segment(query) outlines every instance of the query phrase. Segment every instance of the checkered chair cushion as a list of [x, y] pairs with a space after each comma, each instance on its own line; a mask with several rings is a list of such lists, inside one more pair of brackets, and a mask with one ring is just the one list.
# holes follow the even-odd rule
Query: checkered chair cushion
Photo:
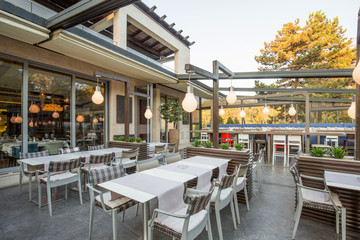
[[92, 164], [98, 164], [102, 163], [106, 164], [110, 164], [113, 160], [115, 156], [115, 154], [113, 153], [108, 153], [110, 154], [98, 155], [90, 155], [90, 158], [89, 163]]
[[170, 228], [165, 225], [161, 224], [157, 222], [154, 222], [154, 230], [160, 231], [161, 232], [169, 236], [174, 238], [175, 239], [181, 239], [182, 233], [180, 233]]
[[106, 147], [103, 145], [97, 145], [95, 146], [88, 146], [88, 151], [90, 151], [103, 149]]
[[20, 153], [20, 159], [25, 159], [38, 157], [49, 156], [49, 154], [48, 150], [44, 150], [46, 151], [35, 152], [29, 153]]
[[72, 147], [70, 148], [62, 148], [58, 149], [58, 153], [61, 154], [66, 154], [70, 153], [79, 152], [80, 150], [80, 148], [78, 147]]
[[296, 184], [301, 184], [300, 181], [300, 175], [297, 163], [293, 164], [290, 168], [290, 171], [293, 176], [294, 180]]
[[139, 153], [139, 148], [135, 148], [137, 149], [126, 150], [128, 151], [122, 151], [122, 158], [128, 158], [130, 159], [138, 157]]
[[48, 169], [49, 173], [54, 172], [71, 171], [72, 169], [80, 167], [81, 162], [86, 160], [84, 159], [86, 158], [81, 157], [76, 159], [72, 159], [69, 161], [61, 161], [53, 162], [55, 161], [50, 161]]
[[303, 202], [303, 206], [309, 208], [316, 209], [322, 211], [332, 212], [336, 212], [336, 211], [333, 205], [322, 203], [312, 201], [308, 201], [304, 199]]
[[232, 175], [230, 175], [224, 174], [222, 177], [221, 181], [219, 185], [219, 191], [222, 191], [220, 190], [225, 189], [231, 187], [234, 181], [234, 177], [235, 179], [237, 168]]
[[187, 213], [187, 214], [192, 215], [197, 213], [205, 209], [208, 205], [215, 187], [213, 183], [210, 188], [210, 190], [208, 194], [198, 195], [193, 195], [188, 198], [187, 199], [188, 206]]
[[95, 186], [103, 182], [109, 181], [114, 179], [122, 177], [121, 171], [121, 167], [122, 166], [118, 165], [117, 166], [91, 170], [89, 172], [89, 184]]

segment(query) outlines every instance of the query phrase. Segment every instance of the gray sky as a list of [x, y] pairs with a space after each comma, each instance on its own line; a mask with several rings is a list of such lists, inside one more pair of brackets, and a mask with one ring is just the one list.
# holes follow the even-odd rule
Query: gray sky
[[[159, 16], [167, 15], [166, 21], [170, 24], [174, 21], [176, 30], [183, 30], [182, 36], [190, 36], [189, 41], [193, 41], [197, 42], [191, 48], [191, 63], [212, 72], [212, 60], [218, 60], [235, 72], [257, 71], [258, 65], [254, 59], [254, 55], [259, 55], [260, 49], [264, 47], [264, 43], [273, 40], [278, 30], [282, 28], [283, 24], [294, 21], [298, 18], [300, 19], [300, 25], [303, 26], [310, 13], [321, 10], [325, 13], [328, 18], [338, 17], [340, 25], [347, 29], [346, 36], [355, 40], [357, 27], [357, 16], [360, 5], [360, 0], [304, 0], [300, 1], [288, 0], [225, 0], [221, 1], [209, 0], [142, 0], [150, 7], [156, 4], [157, 8], [155, 11]], [[248, 87], [253, 87], [253, 81], [245, 81], [235, 85], [239, 86]], [[222, 81], [221, 86], [225, 87], [230, 85], [230, 81]]]

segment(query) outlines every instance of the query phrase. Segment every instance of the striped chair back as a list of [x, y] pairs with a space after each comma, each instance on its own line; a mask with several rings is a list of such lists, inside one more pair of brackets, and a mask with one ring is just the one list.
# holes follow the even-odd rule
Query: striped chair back
[[188, 205], [187, 214], [193, 215], [199, 212], [207, 207], [209, 203], [213, 192], [215, 188], [215, 186], [214, 182], [213, 182], [210, 188], [209, 193], [200, 195], [196, 195], [190, 196], [187, 200]]
[[135, 148], [137, 149], [133, 149], [125, 151], [122, 152], [122, 158], [127, 158], [131, 159], [136, 158], [137, 160], [139, 153], [139, 148]]
[[58, 151], [59, 154], [66, 154], [70, 153], [79, 152], [80, 150], [80, 148], [78, 147], [72, 147], [68, 148], [59, 148]]
[[246, 174], [248, 169], [250, 165], [250, 163], [246, 164], [240, 164], [240, 165], [238, 169], [238, 171], [236, 177], [246, 177]]
[[161, 153], [165, 150], [165, 144], [161, 145], [155, 145], [155, 150], [154, 151], [156, 154]]
[[165, 155], [164, 162], [165, 164], [169, 164], [180, 161], [182, 158], [180, 152], [176, 152], [178, 153], [169, 153]]
[[103, 149], [106, 147], [103, 145], [97, 145], [95, 146], [88, 146], [88, 151], [90, 151]]
[[175, 153], [176, 146], [176, 142], [174, 143], [168, 143], [167, 147], [167, 151], [170, 152], [174, 152]]
[[92, 164], [100, 164], [98, 163], [110, 164], [113, 160], [115, 156], [115, 154], [113, 153], [108, 153], [110, 154], [98, 155], [90, 155], [90, 158], [89, 163]]
[[290, 171], [293, 176], [295, 183], [296, 184], [301, 184], [301, 180], [299, 171], [297, 163], [293, 164], [290, 168]]
[[48, 150], [44, 150], [46, 151], [35, 152], [29, 153], [20, 153], [20, 156], [19, 154], [20, 159], [36, 158], [37, 157], [49, 156], [49, 154]]
[[225, 189], [231, 187], [233, 183], [237, 173], [237, 166], [233, 174], [230, 175], [226, 174], [223, 175], [219, 186], [219, 191], [223, 189]]
[[86, 161], [84, 157], [81, 157], [76, 159], [72, 159], [69, 161], [59, 161], [53, 162], [55, 161], [50, 161], [49, 165], [48, 170], [49, 173], [54, 172], [71, 171], [72, 169], [79, 168], [81, 164], [82, 161]]
[[89, 181], [90, 185], [95, 186], [103, 182], [109, 181], [114, 179], [122, 177], [121, 171], [121, 167], [120, 165], [116, 165], [116, 166], [99, 169], [90, 170], [89, 173]]

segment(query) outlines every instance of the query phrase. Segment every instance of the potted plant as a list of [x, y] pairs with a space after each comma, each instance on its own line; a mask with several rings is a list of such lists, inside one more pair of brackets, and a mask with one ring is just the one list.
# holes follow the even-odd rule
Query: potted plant
[[196, 147], [200, 147], [201, 145], [201, 141], [199, 139], [195, 139], [194, 143], [193, 141], [193, 146]]
[[182, 120], [183, 113], [184, 111], [181, 107], [180, 103], [176, 100], [169, 100], [160, 106], [160, 111], [161, 117], [169, 123], [173, 123], [174, 127], [174, 129], [170, 129], [169, 132], [169, 142], [173, 143], [174, 142], [178, 143], [177, 144], [176, 149], [178, 148], [179, 138], [178, 122]]
[[228, 150], [229, 148], [229, 144], [227, 143], [222, 143], [221, 145], [220, 143], [220, 148], [224, 150]]
[[235, 149], [239, 151], [243, 150], [244, 149], [244, 145], [241, 143], [237, 143], [239, 144], [235, 144]]
[[312, 148], [310, 152], [310, 155], [314, 157], [323, 157], [326, 153], [327, 155], [327, 150], [323, 150], [322, 148], [314, 147], [316, 148]]
[[136, 138], [136, 142], [139, 143], [143, 142], [142, 141], [142, 139], [140, 138]]
[[127, 140], [128, 142], [133, 143], [135, 142], [136, 138], [134, 137], [129, 137]]
[[207, 141], [204, 143], [204, 147], [207, 148], [212, 148], [213, 145], [211, 141]]
[[341, 147], [334, 147], [329, 150], [329, 154], [332, 158], [339, 159], [343, 159], [348, 153]]

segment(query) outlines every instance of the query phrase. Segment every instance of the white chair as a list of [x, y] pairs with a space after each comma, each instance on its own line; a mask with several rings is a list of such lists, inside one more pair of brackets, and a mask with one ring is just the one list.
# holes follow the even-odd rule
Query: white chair
[[[19, 192], [21, 193], [22, 182], [23, 176], [25, 176], [29, 178], [29, 201], [33, 200], [32, 199], [32, 177], [36, 176], [35, 177], [35, 182], [37, 182], [37, 178], [36, 171], [39, 170], [43, 170], [43, 165], [38, 166], [40, 167], [28, 166], [20, 161], [19, 164], [20, 164], [19, 181]], [[23, 159], [33, 158], [38, 157], [49, 156], [49, 154], [48, 150], [45, 150], [45, 151], [29, 153], [21, 153], [19, 154], [20, 158], [20, 160]]]
[[176, 144], [178, 143], [174, 142], [176, 143], [168, 143], [167, 146], [167, 152], [171, 152], [170, 153], [172, 152], [175, 153], [176, 149]]
[[89, 171], [95, 169], [105, 168], [111, 165], [114, 159], [115, 154], [113, 153], [108, 153], [110, 154], [96, 155], [90, 155], [89, 163], [87, 163], [82, 167], [82, 171], [86, 174], [88, 174]]
[[322, 210], [326, 212], [335, 213], [336, 215], [336, 233], [339, 234], [339, 218], [341, 214], [341, 228], [342, 240], [346, 240], [346, 208], [342, 206], [342, 205], [337, 194], [331, 192], [329, 188], [325, 185], [325, 189], [320, 189], [304, 186], [302, 182], [302, 178], [322, 182], [324, 183], [324, 179], [322, 178], [304, 175], [299, 173], [299, 169], [296, 163], [289, 169], [292, 174], [297, 188], [297, 205], [294, 220], [295, 221], [292, 239], [295, 239], [295, 237], [301, 214], [303, 206], [308, 208], [312, 208], [318, 210]]
[[325, 139], [325, 143], [323, 144], [328, 145], [335, 147], [338, 147], [338, 136], [326, 136]]
[[[209, 212], [209, 207], [210, 199], [214, 190], [214, 185], [212, 185], [209, 192], [204, 192], [193, 190], [193, 193], [198, 193], [186, 198], [187, 207], [182, 208], [178, 209], [172, 212], [163, 211], [157, 208], [154, 210], [152, 218], [149, 222], [149, 233], [148, 235], [150, 240], [154, 239], [153, 238], [153, 229], [164, 233], [175, 239], [187, 240], [188, 239], [195, 239], [203, 230], [205, 226], [208, 234], [208, 239], [212, 240], [212, 235]], [[159, 213], [167, 216], [164, 219], [160, 220], [158, 218]]]
[[[284, 160], [284, 165], [285, 167], [287, 163], [286, 156], [286, 135], [273, 135], [273, 150], [272, 159], [272, 163], [274, 166], [275, 158], [275, 157], [280, 156], [282, 156]], [[283, 151], [278, 151], [279, 149], [283, 149]]]
[[240, 164], [240, 165], [237, 171], [236, 176], [234, 180], [233, 191], [233, 196], [234, 200], [233, 200], [235, 208], [236, 217], [237, 217], [238, 224], [240, 224], [240, 215], [238, 206], [237, 193], [243, 190], [244, 190], [245, 199], [246, 201], [247, 211], [251, 210], [250, 209], [249, 206], [249, 202], [247, 192], [247, 186], [246, 188], [247, 181], [246, 177], [248, 168], [250, 165], [249, 163], [244, 165]]
[[168, 164], [180, 161], [181, 159], [182, 161], [182, 158], [180, 152], [176, 152], [178, 153], [169, 154], [169, 153], [165, 155], [164, 160], [164, 164]]
[[[137, 202], [124, 196], [122, 196], [112, 192], [103, 192], [98, 188], [98, 184], [115, 179], [121, 177], [121, 165], [116, 165], [118, 166], [114, 166], [101, 169], [90, 170], [89, 175], [89, 182], [86, 186], [89, 188], [90, 196], [90, 210], [89, 233], [89, 239], [91, 239], [93, 225], [94, 207], [96, 206], [112, 217], [113, 227], [113, 239], [117, 239], [117, 222], [116, 218], [118, 213], [123, 212], [127, 209], [137, 204]], [[94, 196], [96, 192], [97, 196]], [[124, 214], [123, 217], [124, 220]]]
[[115, 165], [118, 164], [125, 170], [125, 169], [136, 166], [136, 164], [138, 160], [139, 152], [139, 148], [135, 148], [137, 149], [132, 149], [124, 151], [122, 151], [120, 159], [116, 158], [114, 162]]
[[250, 135], [248, 134], [238, 134], [238, 143], [241, 143], [245, 145], [246, 147], [247, 148], [251, 150], [249, 151], [253, 151], [253, 145], [251, 140], [250, 139]]
[[[42, 174], [46, 174], [45, 177], [38, 179], [38, 196], [39, 208], [41, 208], [42, 195], [41, 184], [45, 184], [47, 188], [47, 198], [50, 216], [53, 216], [52, 211], [52, 206], [51, 189], [57, 187], [65, 185], [65, 199], [67, 199], [67, 185], [74, 182], [78, 182], [78, 184], [80, 203], [82, 205], [81, 177], [81, 172], [80, 168], [83, 161], [86, 159], [81, 157], [80, 158], [69, 160], [71, 161], [62, 161], [56, 162], [50, 161], [47, 171], [36, 170], [37, 178], [40, 173]], [[76, 173], [72, 173], [74, 169], [76, 169]]]
[[156, 157], [158, 160], [162, 160], [164, 156], [165, 152], [166, 144], [161, 144], [163, 145], [155, 145], [154, 147], [154, 151], [152, 153], [152, 157]]
[[234, 180], [236, 176], [237, 172], [237, 168], [232, 175], [223, 174], [225, 175], [223, 175], [221, 180], [219, 186], [215, 187], [214, 191], [211, 197], [211, 206], [215, 211], [216, 218], [218, 230], [218, 232], [220, 240], [223, 240], [222, 226], [221, 225], [220, 210], [221, 210], [230, 204], [231, 212], [233, 221], [234, 229], [237, 229], [236, 222], [235, 212], [234, 207], [233, 188]]
[[253, 177], [256, 173], [257, 181], [259, 189], [262, 187], [263, 171], [264, 158], [265, 150], [263, 149], [261, 149], [259, 153], [255, 155], [256, 160], [254, 161], [253, 162]]
[[201, 142], [205, 142], [209, 141], [209, 138], [207, 133], [205, 132], [201, 132], [200, 136], [200, 140]]
[[287, 160], [289, 164], [290, 162], [290, 157], [294, 157], [298, 156], [302, 149], [302, 136], [294, 136], [288, 135], [287, 144], [288, 149], [287, 150]]
[[159, 167], [160, 165], [158, 159], [155, 157], [153, 158], [141, 161], [137, 161], [136, 166], [136, 171], [139, 172], [154, 168]]

